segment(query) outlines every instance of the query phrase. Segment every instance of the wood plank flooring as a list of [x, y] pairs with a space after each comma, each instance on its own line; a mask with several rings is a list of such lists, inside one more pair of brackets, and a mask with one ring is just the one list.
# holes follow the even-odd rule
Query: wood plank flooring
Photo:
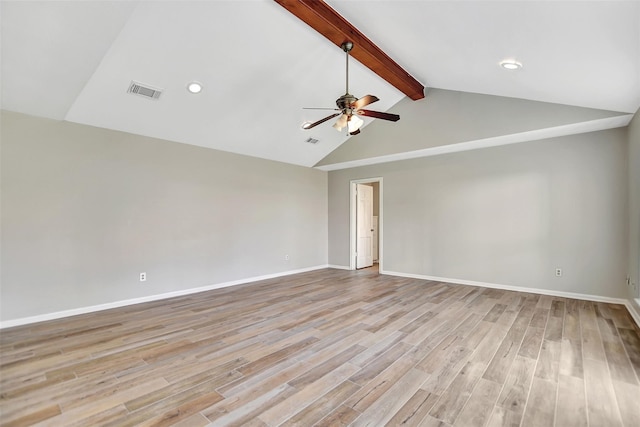
[[640, 426], [640, 332], [624, 306], [379, 275], [370, 269], [354, 272], [329, 269], [0, 331], [0, 423], [4, 426], [131, 426], [135, 425], [222, 426], [599, 426]]

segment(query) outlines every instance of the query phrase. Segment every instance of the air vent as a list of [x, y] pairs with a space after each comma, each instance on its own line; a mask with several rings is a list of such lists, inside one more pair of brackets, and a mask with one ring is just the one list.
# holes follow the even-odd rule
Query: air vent
[[316, 139], [310, 137], [306, 139], [305, 142], [309, 143], [314, 144], [318, 143], [319, 141], [320, 140]]
[[132, 94], [141, 96], [150, 99], [158, 99], [162, 93], [162, 89], [157, 88], [144, 84], [138, 82], [132, 81], [127, 92]]

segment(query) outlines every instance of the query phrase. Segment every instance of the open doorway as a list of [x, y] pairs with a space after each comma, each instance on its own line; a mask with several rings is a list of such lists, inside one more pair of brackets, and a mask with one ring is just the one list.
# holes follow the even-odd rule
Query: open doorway
[[382, 177], [350, 181], [350, 269], [353, 270], [375, 266], [382, 272], [383, 247], [382, 242], [383, 221], [382, 200], [383, 188]]

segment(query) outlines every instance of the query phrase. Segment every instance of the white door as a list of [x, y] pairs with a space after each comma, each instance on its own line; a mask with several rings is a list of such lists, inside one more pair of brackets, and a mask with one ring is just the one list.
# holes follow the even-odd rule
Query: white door
[[373, 261], [376, 262], [378, 261], [378, 255], [379, 257], [378, 250], [378, 216], [373, 216], [372, 228], [373, 230], [372, 234], [373, 248]]
[[356, 250], [357, 254], [356, 261], [356, 268], [361, 268], [373, 266], [373, 229], [372, 225], [373, 211], [373, 187], [361, 184], [357, 184], [356, 201], [357, 210], [356, 214], [357, 220]]

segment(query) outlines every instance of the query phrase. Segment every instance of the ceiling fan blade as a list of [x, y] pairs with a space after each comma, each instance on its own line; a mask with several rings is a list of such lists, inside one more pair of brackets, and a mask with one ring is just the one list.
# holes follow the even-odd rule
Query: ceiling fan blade
[[375, 111], [360, 109], [355, 112], [359, 115], [392, 121], [396, 122], [400, 119], [400, 115], [388, 113]]
[[354, 109], [360, 109], [379, 100], [380, 99], [375, 96], [371, 95], [367, 95], [359, 99], [352, 104]]
[[331, 119], [341, 114], [342, 113], [335, 113], [313, 123], [303, 125], [303, 129], [310, 129]]
[[349, 135], [355, 135], [360, 134], [360, 129], [356, 129], [355, 131], [349, 133]]

